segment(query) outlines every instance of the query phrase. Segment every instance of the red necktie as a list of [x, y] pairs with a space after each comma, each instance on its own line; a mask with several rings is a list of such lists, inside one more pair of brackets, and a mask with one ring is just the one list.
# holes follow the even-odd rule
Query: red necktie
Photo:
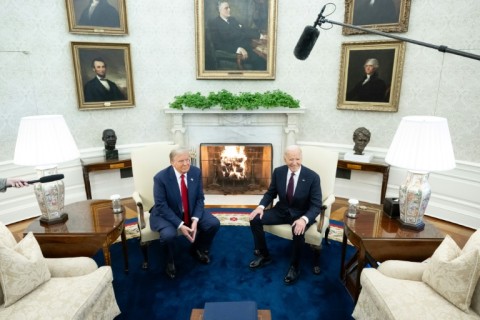
[[189, 208], [188, 205], [188, 190], [185, 181], [185, 176], [183, 173], [181, 176], [181, 192], [183, 211], [183, 221], [185, 225], [190, 226]]
[[290, 204], [292, 200], [294, 192], [294, 175], [295, 175], [292, 171], [292, 173], [289, 180], [287, 187], [287, 192], [286, 196], [287, 200], [289, 203]]

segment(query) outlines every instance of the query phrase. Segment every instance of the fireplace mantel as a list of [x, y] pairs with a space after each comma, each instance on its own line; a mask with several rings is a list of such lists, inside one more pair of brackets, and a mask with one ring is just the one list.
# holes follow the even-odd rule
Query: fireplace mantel
[[193, 108], [187, 108], [182, 110], [166, 108], [164, 112], [172, 117], [171, 122], [171, 132], [175, 143], [193, 148], [199, 148], [200, 143], [227, 143], [250, 143], [259, 142], [272, 143], [274, 147], [274, 164], [280, 164], [283, 147], [296, 143], [296, 136], [299, 131], [300, 118], [305, 112], [306, 108], [279, 108], [248, 110], [243, 109], [235, 110], [224, 110], [215, 108], [202, 110]]

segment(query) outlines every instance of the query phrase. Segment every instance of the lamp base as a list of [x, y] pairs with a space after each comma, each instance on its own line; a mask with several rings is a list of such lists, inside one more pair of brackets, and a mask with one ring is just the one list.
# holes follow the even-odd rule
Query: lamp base
[[40, 219], [40, 224], [43, 225], [50, 225], [54, 224], [63, 223], [67, 221], [68, 219], [68, 215], [67, 213], [63, 213], [57, 218], [53, 218], [49, 219], [43, 216]]
[[415, 225], [407, 223], [398, 218], [398, 220], [397, 220], [401, 227], [404, 228], [413, 230], [420, 231], [424, 230], [425, 224], [423, 221], [421, 221]]

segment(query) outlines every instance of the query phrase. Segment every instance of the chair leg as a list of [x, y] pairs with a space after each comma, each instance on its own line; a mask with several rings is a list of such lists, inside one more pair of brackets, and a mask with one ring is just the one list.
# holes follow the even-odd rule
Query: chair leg
[[148, 269], [148, 242], [146, 243], [142, 243], [140, 244], [142, 253], [144, 258], [144, 261], [142, 265], [142, 269]]
[[330, 227], [328, 226], [325, 231], [325, 238], [324, 236], [325, 244], [327, 245], [331, 244], [330, 243], [328, 236], [329, 236]]
[[315, 275], [319, 275], [321, 271], [320, 264], [320, 253], [321, 247], [312, 245], [313, 255], [313, 268], [312, 270]]

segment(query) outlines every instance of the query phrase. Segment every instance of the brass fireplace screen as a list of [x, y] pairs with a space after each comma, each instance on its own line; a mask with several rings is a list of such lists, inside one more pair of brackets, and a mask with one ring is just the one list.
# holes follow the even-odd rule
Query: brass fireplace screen
[[272, 165], [272, 144], [242, 144], [220, 143], [202, 143], [200, 146], [200, 166], [202, 174], [204, 191], [207, 194], [263, 194], [268, 188], [271, 179]]

